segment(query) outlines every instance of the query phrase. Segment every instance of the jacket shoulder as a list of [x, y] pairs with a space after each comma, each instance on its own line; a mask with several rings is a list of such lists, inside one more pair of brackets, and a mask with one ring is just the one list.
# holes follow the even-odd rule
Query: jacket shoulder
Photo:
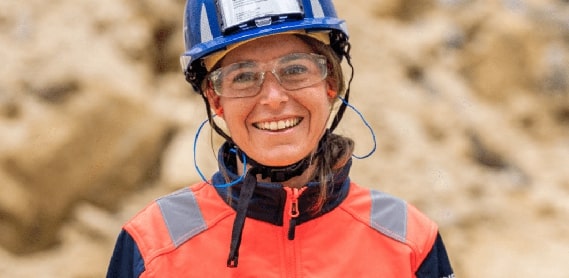
[[359, 218], [363, 222], [378, 232], [398, 242], [407, 246], [412, 250], [416, 257], [416, 262], [420, 262], [425, 258], [435, 242], [438, 232], [438, 225], [412, 205], [405, 201], [399, 198], [377, 190], [365, 188], [353, 183], [352, 183], [348, 200], [348, 204], [349, 210]]
[[213, 188], [205, 182], [181, 189], [157, 199], [143, 209], [124, 225], [124, 230], [128, 232], [137, 244], [145, 261], [174, 250], [187, 241], [208, 229], [221, 219], [233, 213], [232, 209], [224, 204]]

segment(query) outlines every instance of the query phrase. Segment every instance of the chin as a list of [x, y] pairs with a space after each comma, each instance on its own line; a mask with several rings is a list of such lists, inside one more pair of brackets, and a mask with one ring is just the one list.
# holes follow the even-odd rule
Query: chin
[[261, 146], [250, 152], [244, 150], [252, 159], [265, 166], [278, 167], [288, 166], [298, 162], [310, 154], [310, 150], [296, 144], [265, 144]]
[[296, 163], [301, 160], [307, 156], [299, 156], [298, 158], [292, 157], [284, 159], [283, 160], [283, 156], [276, 156], [274, 157], [266, 157], [260, 160], [255, 160], [258, 162], [266, 166], [277, 167], [281, 167], [288, 166], [292, 164]]

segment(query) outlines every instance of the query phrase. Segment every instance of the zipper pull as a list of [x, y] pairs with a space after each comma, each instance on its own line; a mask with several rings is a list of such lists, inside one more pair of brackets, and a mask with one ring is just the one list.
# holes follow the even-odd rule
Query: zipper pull
[[298, 205], [298, 198], [306, 188], [307, 187], [304, 187], [300, 189], [296, 188], [292, 188], [291, 203], [289, 214], [290, 218], [289, 223], [288, 240], [293, 240], [295, 237], [296, 219], [299, 215], [300, 213]]

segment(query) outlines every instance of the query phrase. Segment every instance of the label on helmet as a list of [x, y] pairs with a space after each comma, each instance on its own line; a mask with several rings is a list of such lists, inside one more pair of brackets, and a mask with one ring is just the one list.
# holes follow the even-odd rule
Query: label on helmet
[[219, 0], [218, 3], [221, 16], [223, 22], [222, 31], [235, 27], [242, 27], [239, 25], [244, 25], [245, 28], [250, 22], [254, 22], [258, 26], [270, 25], [272, 21], [272, 17], [276, 17], [297, 14], [302, 14], [302, 8], [300, 5], [298, 0]]

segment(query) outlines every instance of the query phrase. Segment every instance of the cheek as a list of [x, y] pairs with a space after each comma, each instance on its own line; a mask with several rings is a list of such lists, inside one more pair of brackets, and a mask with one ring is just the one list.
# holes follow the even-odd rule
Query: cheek
[[317, 111], [312, 113], [311, 115], [314, 126], [314, 128], [319, 130], [321, 129], [325, 129], [328, 121], [330, 117], [330, 106], [324, 105]]
[[221, 101], [220, 106], [223, 110], [223, 118], [230, 132], [246, 124], [246, 120], [249, 113], [252, 108], [247, 104], [242, 102], [236, 103], [231, 102], [233, 101]]
[[327, 119], [329, 117], [333, 104], [333, 100], [327, 97], [322, 97], [312, 103], [309, 109], [311, 112], [312, 117], [316, 117], [319, 120], [323, 119]]

